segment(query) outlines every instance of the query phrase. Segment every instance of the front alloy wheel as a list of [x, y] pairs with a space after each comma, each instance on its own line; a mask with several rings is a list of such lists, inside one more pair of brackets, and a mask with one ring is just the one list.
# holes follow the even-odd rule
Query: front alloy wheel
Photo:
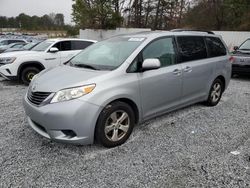
[[116, 101], [106, 106], [100, 114], [96, 125], [95, 136], [96, 141], [106, 147], [114, 147], [123, 144], [129, 137], [133, 129], [135, 122], [135, 117], [133, 109], [126, 103], [120, 101]]
[[108, 117], [106, 122], [105, 125], [105, 134], [106, 138], [110, 140], [115, 142], [120, 140], [127, 134], [129, 127], [130, 123], [130, 119], [128, 115], [125, 111], [120, 110], [114, 112]]

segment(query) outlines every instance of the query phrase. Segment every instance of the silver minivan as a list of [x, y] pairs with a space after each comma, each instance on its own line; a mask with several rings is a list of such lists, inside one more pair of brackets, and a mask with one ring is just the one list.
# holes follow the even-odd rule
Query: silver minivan
[[220, 36], [208, 32], [176, 31], [166, 32], [149, 32], [118, 36], [97, 43], [87, 48], [62, 66], [49, 70], [45, 70], [35, 76], [30, 85], [24, 100], [24, 106], [28, 119], [28, 123], [36, 132], [45, 137], [56, 141], [79, 144], [91, 144], [96, 142], [108, 147], [112, 147], [123, 144], [129, 137], [135, 125], [152, 118], [191, 104], [202, 102], [209, 106], [217, 105], [223, 93], [228, 86], [231, 75], [231, 67], [230, 56], [226, 47]]

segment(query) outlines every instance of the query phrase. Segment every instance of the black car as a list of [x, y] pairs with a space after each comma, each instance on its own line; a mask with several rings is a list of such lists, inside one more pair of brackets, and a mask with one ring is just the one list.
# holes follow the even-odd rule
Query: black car
[[240, 75], [241, 74], [250, 75], [250, 38], [249, 38], [238, 47], [236, 45], [234, 48], [234, 52], [233, 50], [232, 55], [234, 59], [232, 66], [232, 74], [236, 74]]

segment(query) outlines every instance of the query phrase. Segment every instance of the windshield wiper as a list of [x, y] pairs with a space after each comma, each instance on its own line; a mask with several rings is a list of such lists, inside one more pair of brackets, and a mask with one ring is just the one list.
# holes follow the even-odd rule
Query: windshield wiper
[[73, 66], [83, 68], [91, 69], [96, 70], [100, 70], [95, 67], [88, 64], [73, 64]]

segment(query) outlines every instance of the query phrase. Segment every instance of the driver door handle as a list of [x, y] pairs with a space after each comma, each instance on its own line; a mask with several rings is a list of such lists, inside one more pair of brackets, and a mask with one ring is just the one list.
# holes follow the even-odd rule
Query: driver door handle
[[192, 70], [192, 68], [188, 66], [187, 65], [184, 69], [184, 72], [191, 72]]
[[175, 69], [173, 72], [174, 75], [180, 75], [181, 74], [181, 70], [179, 69]]

